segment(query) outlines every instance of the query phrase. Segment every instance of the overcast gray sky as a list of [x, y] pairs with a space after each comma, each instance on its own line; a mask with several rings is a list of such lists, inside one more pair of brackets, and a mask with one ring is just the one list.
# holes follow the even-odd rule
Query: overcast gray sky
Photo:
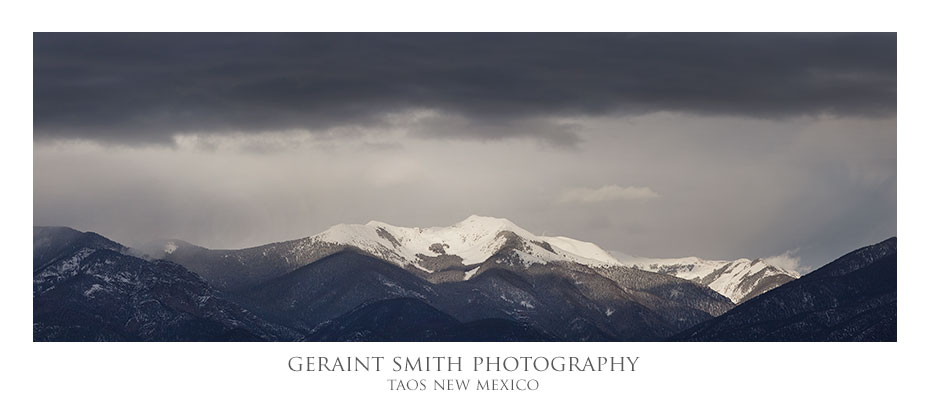
[[630, 254], [657, 257], [694, 255], [709, 258], [781, 256], [803, 268], [817, 267], [848, 251], [896, 234], [896, 38], [894, 34], [482, 34], [306, 35], [148, 34], [36, 34], [34, 38], [34, 224], [63, 225], [97, 232], [130, 245], [168, 236], [215, 248], [235, 248], [313, 235], [336, 223], [361, 223], [374, 219], [405, 226], [446, 226], [473, 214], [505, 217], [535, 233], [575, 237]]

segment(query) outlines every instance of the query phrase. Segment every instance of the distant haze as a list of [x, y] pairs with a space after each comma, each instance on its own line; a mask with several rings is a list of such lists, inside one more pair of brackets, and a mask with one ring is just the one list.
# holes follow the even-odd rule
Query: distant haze
[[635, 35], [515, 34], [326, 34], [60, 34], [34, 36], [34, 223], [92, 230], [132, 246], [157, 238], [177, 238], [212, 248], [237, 248], [309, 236], [336, 224], [378, 220], [402, 226], [447, 226], [474, 214], [507, 218], [535, 234], [567, 236], [596, 243], [603, 248], [646, 257], [763, 258], [807, 271], [865, 244], [877, 242], [896, 234], [896, 38], [894, 34], [646, 34]]

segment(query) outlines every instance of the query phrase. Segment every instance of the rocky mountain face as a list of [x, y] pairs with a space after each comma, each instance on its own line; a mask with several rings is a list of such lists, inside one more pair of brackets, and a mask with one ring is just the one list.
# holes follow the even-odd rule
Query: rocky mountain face
[[83, 233], [67, 228], [34, 228], [33, 316], [35, 341], [228, 341], [295, 340], [303, 337], [294, 330], [270, 324], [221, 296], [202, 279], [179, 265], [164, 261], [148, 261], [128, 255], [125, 247], [92, 233]]
[[673, 340], [702, 341], [896, 341], [896, 289], [897, 285], [896, 238], [891, 238], [883, 242], [854, 251], [794, 281], [760, 295], [740, 305], [721, 316], [691, 328], [673, 337]]
[[322, 341], [492, 341], [498, 342], [513, 341], [546, 341], [554, 339], [541, 334], [525, 324], [505, 319], [490, 318], [463, 323], [415, 298], [396, 298], [367, 304], [319, 326], [309, 340]]
[[[409, 271], [358, 251], [345, 251], [327, 257], [279, 277], [256, 285], [251, 289], [240, 292], [240, 300], [267, 319], [314, 333], [316, 327], [371, 302], [399, 298], [416, 299], [460, 321], [470, 322], [488, 319], [501, 319], [523, 324], [539, 334], [558, 340], [656, 340], [724, 312], [733, 306], [729, 301], [707, 288], [679, 279], [636, 270], [616, 270], [615, 280], [590, 269], [572, 269], [559, 265], [535, 265], [527, 269], [517, 269], [507, 266], [504, 260], [511, 257], [502, 252], [500, 265], [487, 268], [470, 279], [435, 283]], [[617, 283], [621, 277], [626, 285]]]
[[127, 248], [93, 232], [81, 232], [67, 227], [33, 227], [34, 242], [33, 249], [33, 259], [34, 271], [64, 257], [82, 249], [105, 249], [120, 253], [128, 252]]

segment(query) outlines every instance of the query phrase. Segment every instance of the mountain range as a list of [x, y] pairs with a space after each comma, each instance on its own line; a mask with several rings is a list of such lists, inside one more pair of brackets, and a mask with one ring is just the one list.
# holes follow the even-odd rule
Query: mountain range
[[212, 250], [178, 240], [157, 241], [131, 249], [93, 233], [64, 228], [34, 228], [34, 340], [283, 340], [362, 341], [432, 340], [447, 341], [652, 341], [686, 337], [674, 336], [728, 316], [737, 304], [750, 304], [785, 285], [807, 280], [795, 271], [786, 270], [761, 260], [647, 259], [607, 251], [594, 244], [565, 237], [537, 236], [505, 219], [472, 216], [452, 226], [428, 228], [399, 227], [375, 221], [362, 225], [337, 225], [307, 238], [236, 250]]
[[796, 280], [785, 284], [738, 306], [722, 316], [695, 326], [677, 335], [674, 340], [703, 341], [893, 341], [897, 339], [896, 312], [897, 262], [895, 237], [854, 251]]
[[616, 252], [611, 252], [615, 257], [622, 260], [625, 265], [643, 270], [670, 275], [696, 282], [711, 288], [738, 304], [800, 277], [799, 273], [794, 270], [788, 270], [769, 263], [762, 259], [751, 260], [746, 258], [734, 260], [708, 260], [695, 257], [660, 259], [635, 257]]
[[131, 250], [96, 234], [79, 232], [68, 228], [34, 228], [33, 327], [35, 341], [98, 341], [258, 341], [299, 339], [303, 335], [286, 327], [270, 324], [232, 302], [225, 299], [202, 279], [177, 264], [160, 260], [150, 261], [126, 254]]
[[536, 265], [559, 264], [598, 270], [627, 269], [633, 268], [686, 279], [708, 287], [737, 303], [799, 277], [799, 273], [769, 264], [762, 259], [725, 261], [706, 260], [694, 257], [675, 259], [654, 259], [634, 257], [618, 252], [609, 252], [594, 244], [560, 236], [554, 237], [534, 235], [506, 219], [478, 216], [472, 216], [449, 227], [420, 228], [400, 227], [374, 221], [362, 225], [340, 224], [307, 238], [237, 250], [211, 250], [179, 240], [156, 241], [139, 249], [149, 257], [172, 261], [186, 266], [219, 287], [235, 290], [293, 270], [297, 266], [311, 263], [331, 254], [351, 248], [403, 268], [432, 282], [464, 281], [472, 278], [493, 266], [503, 264], [510, 268], [526, 269]]

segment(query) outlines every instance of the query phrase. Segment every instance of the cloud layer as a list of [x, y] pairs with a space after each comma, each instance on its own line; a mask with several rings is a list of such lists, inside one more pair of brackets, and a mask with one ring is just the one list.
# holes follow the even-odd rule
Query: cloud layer
[[616, 185], [607, 185], [597, 188], [589, 188], [585, 187], [573, 188], [564, 191], [561, 195], [559, 201], [563, 203], [594, 203], [629, 200], [630, 201], [637, 201], [646, 200], [659, 197], [658, 194], [648, 187], [638, 187], [632, 186], [624, 187]]
[[775, 34], [252, 34], [38, 33], [34, 35], [34, 127], [36, 140], [79, 138], [119, 144], [170, 144], [178, 133], [252, 134], [300, 129], [318, 132], [347, 126], [359, 129], [391, 125], [391, 115], [425, 109], [436, 113], [419, 128], [422, 137], [449, 137], [487, 140], [536, 136], [549, 145], [573, 146], [579, 141], [578, 129], [553, 119], [584, 116], [637, 115], [664, 110], [691, 114], [780, 118], [798, 115], [889, 116], [896, 110], [896, 34]]

